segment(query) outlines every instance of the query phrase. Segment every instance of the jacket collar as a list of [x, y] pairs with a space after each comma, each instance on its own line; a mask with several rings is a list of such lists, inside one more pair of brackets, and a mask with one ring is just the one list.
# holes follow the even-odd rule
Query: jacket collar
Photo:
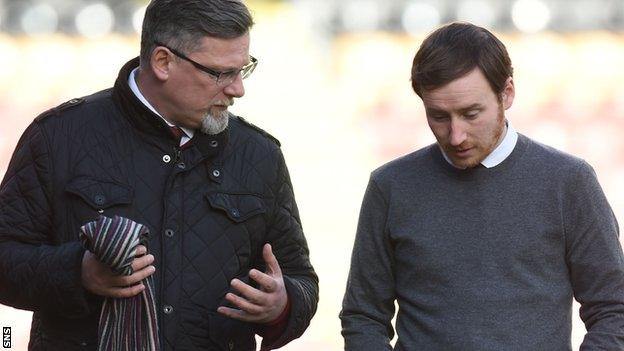
[[[121, 69], [114, 85], [112, 94], [113, 98], [120, 108], [123, 114], [133, 127], [140, 131], [160, 140], [165, 140], [175, 145], [176, 142], [166, 123], [139, 100], [131, 90], [128, 84], [128, 78], [132, 70], [140, 65], [138, 56], [126, 63]], [[204, 156], [212, 158], [220, 154], [223, 150], [227, 142], [229, 133], [229, 128], [216, 135], [209, 135], [197, 130], [194, 136], [189, 142], [192, 143], [188, 148], [196, 148]]]

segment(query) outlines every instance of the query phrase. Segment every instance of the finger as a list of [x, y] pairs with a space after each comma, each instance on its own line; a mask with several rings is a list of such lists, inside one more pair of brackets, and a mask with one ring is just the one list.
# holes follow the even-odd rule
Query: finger
[[281, 269], [277, 260], [272, 251], [271, 245], [267, 243], [263, 248], [263, 257], [265, 262], [267, 266], [267, 273], [272, 275], [281, 276], [282, 274]]
[[261, 286], [263, 291], [267, 292], [271, 292], [276, 291], [277, 287], [277, 283], [275, 279], [267, 274], [259, 271], [253, 268], [248, 275]]
[[228, 293], [225, 297], [227, 301], [228, 301], [237, 307], [241, 310], [249, 314], [254, 315], [258, 315], [264, 312], [264, 308], [249, 301], [237, 295], [232, 293]]
[[135, 256], [141, 256], [147, 253], [147, 248], [145, 246], [141, 245], [137, 245], [136, 250]]
[[265, 297], [266, 293], [251, 286], [243, 282], [238, 279], [232, 279], [231, 286], [236, 290], [246, 299], [260, 305], [263, 304], [266, 299]]
[[259, 320], [260, 320], [260, 318], [256, 316], [252, 316], [245, 312], [237, 309], [222, 306], [216, 309], [221, 314], [227, 317], [247, 322], [255, 322]]
[[140, 282], [151, 275], [155, 272], [155, 267], [150, 265], [127, 276], [116, 276], [113, 280], [112, 285], [119, 287], [124, 287], [136, 284], [136, 283]]
[[145, 290], [145, 285], [141, 284], [136, 285], [122, 288], [111, 288], [106, 292], [106, 296], [110, 297], [119, 298], [127, 298], [135, 296]]
[[138, 271], [146, 267], [154, 262], [154, 256], [150, 254], [144, 256], [133, 259], [133, 260], [131, 265], [133, 272]]

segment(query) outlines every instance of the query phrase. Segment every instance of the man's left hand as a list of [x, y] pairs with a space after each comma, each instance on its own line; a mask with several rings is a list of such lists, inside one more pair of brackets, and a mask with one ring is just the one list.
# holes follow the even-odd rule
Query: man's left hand
[[263, 248], [263, 256], [267, 269], [265, 273], [259, 271], [255, 269], [250, 270], [249, 275], [252, 279], [258, 283], [260, 289], [255, 288], [245, 283], [238, 279], [232, 279], [231, 285], [241, 296], [228, 292], [224, 298], [238, 308], [231, 308], [223, 306], [219, 307], [217, 311], [225, 316], [247, 322], [260, 323], [268, 323], [277, 319], [286, 307], [288, 298], [281, 270], [277, 260], [273, 253], [270, 244], [265, 244]]

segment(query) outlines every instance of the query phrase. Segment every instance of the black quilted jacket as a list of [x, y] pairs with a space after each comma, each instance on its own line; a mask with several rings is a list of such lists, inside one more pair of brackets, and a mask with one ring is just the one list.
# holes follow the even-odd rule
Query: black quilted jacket
[[215, 311], [223, 303], [232, 277], [248, 281], [247, 273], [253, 267], [264, 270], [261, 247], [270, 242], [283, 271], [291, 306], [287, 329], [278, 340], [263, 340], [263, 348], [280, 347], [303, 333], [315, 312], [318, 299], [318, 279], [311, 265], [287, 169], [277, 140], [238, 117], [231, 116], [229, 129], [216, 136], [196, 133], [191, 146], [181, 150], [163, 122], [136, 99], [126, 83], [129, 72], [139, 64], [136, 58], [123, 67], [114, 87], [84, 98], [72, 100], [37, 117], [20, 139], [0, 188], [0, 303], [34, 311], [29, 348], [33, 350], [96, 350], [97, 328], [101, 299], [85, 291], [81, 286], [80, 269], [84, 250], [78, 241], [79, 226], [102, 215], [119, 215], [147, 225], [150, 230], [149, 250], [155, 257], [155, 284], [161, 340], [164, 350], [255, 350], [255, 334], [259, 326], [223, 317]]

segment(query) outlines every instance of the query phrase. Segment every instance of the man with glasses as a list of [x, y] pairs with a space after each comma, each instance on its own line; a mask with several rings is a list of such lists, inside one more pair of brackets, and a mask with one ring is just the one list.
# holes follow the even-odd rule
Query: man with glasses
[[[246, 6], [240, 0], [153, 0], [147, 7], [142, 30], [140, 57], [129, 61], [120, 72], [114, 87], [61, 105], [38, 116], [21, 137], [0, 189], [0, 303], [34, 311], [29, 350], [159, 349], [175, 350], [256, 350], [255, 333], [263, 337], [262, 349], [279, 348], [303, 334], [316, 310], [319, 282], [311, 264], [286, 164], [278, 141], [266, 132], [229, 113], [227, 108], [244, 95], [243, 80], [253, 72], [259, 61], [249, 54], [249, 31], [254, 22]], [[103, 235], [126, 226], [129, 232], [140, 227], [144, 241], [131, 247], [127, 257], [128, 275], [116, 275], [102, 257], [85, 249], [77, 236], [91, 228]], [[105, 249], [123, 245], [128, 237], [120, 236], [105, 242], [102, 235], [96, 243]], [[135, 301], [135, 306], [109, 310], [102, 308], [103, 302], [114, 304], [120, 301]], [[120, 335], [131, 325], [141, 340], [115, 339], [112, 335]], [[144, 312], [153, 306], [156, 315], [145, 317]], [[104, 226], [105, 218], [114, 218], [112, 225]]]

